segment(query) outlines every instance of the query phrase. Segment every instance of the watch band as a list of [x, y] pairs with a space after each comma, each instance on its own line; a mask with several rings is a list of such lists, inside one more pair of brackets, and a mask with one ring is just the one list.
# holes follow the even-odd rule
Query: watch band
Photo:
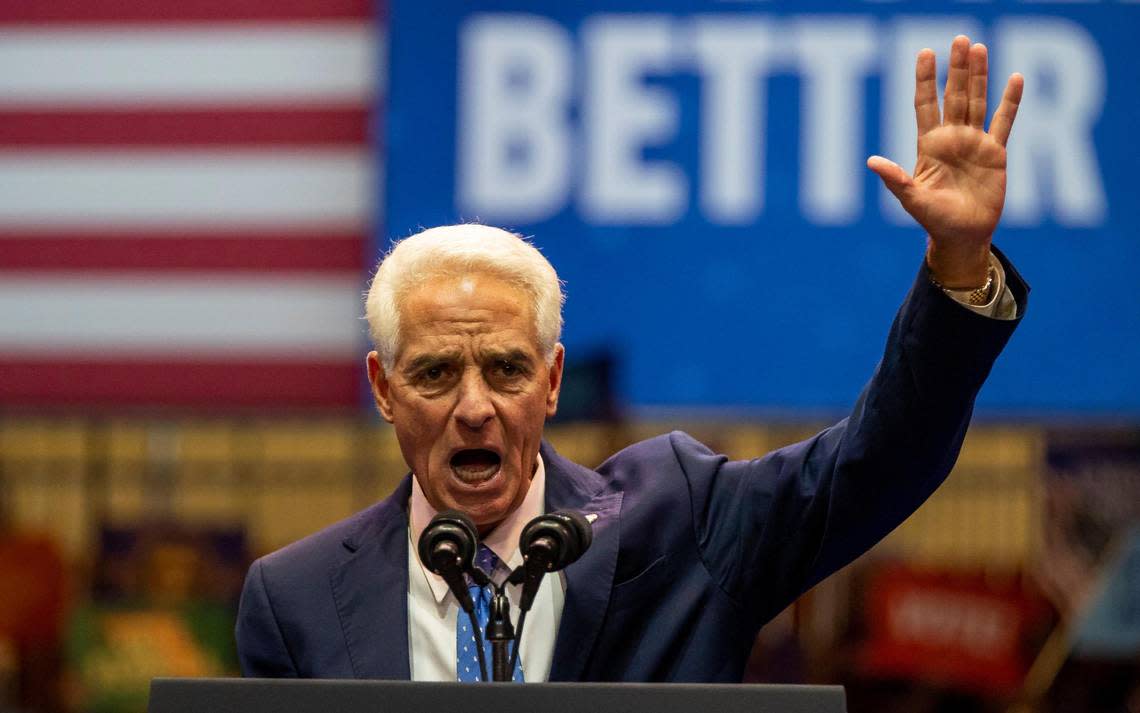
[[948, 295], [971, 306], [985, 306], [993, 300], [993, 290], [996, 274], [995, 268], [991, 265], [987, 269], [987, 280], [982, 286], [975, 288], [948, 288], [931, 278], [932, 283], [941, 289]]

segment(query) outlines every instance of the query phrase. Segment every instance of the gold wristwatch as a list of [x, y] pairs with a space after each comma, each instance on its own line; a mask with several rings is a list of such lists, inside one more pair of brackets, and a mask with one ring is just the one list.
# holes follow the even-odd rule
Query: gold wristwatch
[[954, 289], [945, 287], [936, 281], [931, 280], [948, 295], [969, 305], [981, 307], [990, 303], [993, 298], [993, 291], [996, 280], [996, 271], [992, 264], [988, 268], [986, 281], [982, 286], [975, 288], [964, 288]]

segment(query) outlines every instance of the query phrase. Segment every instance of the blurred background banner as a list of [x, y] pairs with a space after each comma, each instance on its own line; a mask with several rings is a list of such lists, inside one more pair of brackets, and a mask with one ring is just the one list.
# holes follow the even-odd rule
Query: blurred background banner
[[244, 407], [338, 407], [358, 405], [363, 332], [357, 319], [371, 229], [373, 162], [367, 131], [378, 85], [375, 57], [383, 36], [377, 34], [368, 0], [245, 0], [221, 4], [201, 0], [136, 2], [0, 2], [0, 342], [0, 402], [29, 405]]
[[1140, 299], [1133, 285], [1140, 266], [1140, 206], [1132, 195], [1140, 150], [1133, 134], [1140, 103], [1140, 65], [1133, 60], [1140, 5], [1130, 2], [860, 3], [590, 0], [566, 3], [395, 0], [391, 5], [390, 90], [385, 236], [403, 237], [423, 226], [476, 219], [531, 235], [567, 282], [566, 335], [569, 357], [611, 351], [619, 400], [642, 413], [706, 407], [762, 413], [831, 413], [848, 408], [875, 365], [892, 315], [920, 265], [924, 236], [863, 165], [868, 154], [884, 154], [909, 168], [914, 162], [913, 69], [917, 50], [934, 47], [944, 73], [950, 39], [960, 32], [991, 46], [991, 109], [1011, 71], [1026, 74], [1026, 92], [1009, 147], [1009, 194], [997, 241], [1036, 288], [1031, 313], [982, 392], [981, 411], [992, 416], [1140, 417]]
[[947, 686], [973, 690], [996, 696], [1014, 696], [1023, 682], [1033, 648], [1027, 643], [1040, 638], [1039, 631], [1046, 630], [1050, 614], [1047, 600], [1016, 577], [996, 577], [982, 573], [915, 568], [897, 565], [883, 565], [872, 576], [865, 605], [869, 632], [857, 659], [863, 672], [870, 676], [935, 681]]

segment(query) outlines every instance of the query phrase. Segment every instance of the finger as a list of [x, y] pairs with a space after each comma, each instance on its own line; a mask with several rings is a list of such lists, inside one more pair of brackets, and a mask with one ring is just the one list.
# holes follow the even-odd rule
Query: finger
[[867, 167], [878, 175], [886, 186], [900, 201], [906, 207], [912, 190], [914, 186], [913, 179], [903, 168], [896, 163], [881, 156], [873, 155], [866, 160]]
[[989, 134], [1003, 146], [1007, 143], [1018, 109], [1022, 96], [1024, 84], [1024, 77], [1018, 73], [1014, 73], [1010, 77], [1005, 88], [1002, 99], [991, 123]]
[[969, 72], [968, 87], [968, 123], [974, 128], [983, 129], [986, 117], [988, 60], [987, 48], [981, 43], [970, 46], [968, 57]]
[[937, 95], [935, 53], [930, 49], [923, 49], [918, 54], [916, 61], [915, 109], [918, 132], [919, 137], [940, 125], [941, 121]]
[[967, 93], [969, 69], [968, 57], [970, 44], [968, 38], [963, 35], [958, 35], [952, 42], [950, 54], [950, 61], [945, 88], [943, 104], [943, 116], [945, 124], [964, 124], [967, 116], [968, 102]]

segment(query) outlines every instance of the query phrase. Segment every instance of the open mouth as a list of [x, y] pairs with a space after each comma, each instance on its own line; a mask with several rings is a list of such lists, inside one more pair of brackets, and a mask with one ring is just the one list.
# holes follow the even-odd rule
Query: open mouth
[[478, 483], [489, 479], [497, 473], [501, 464], [501, 457], [492, 451], [485, 449], [466, 449], [457, 452], [450, 458], [450, 465], [453, 471], [460, 480], [465, 483]]

